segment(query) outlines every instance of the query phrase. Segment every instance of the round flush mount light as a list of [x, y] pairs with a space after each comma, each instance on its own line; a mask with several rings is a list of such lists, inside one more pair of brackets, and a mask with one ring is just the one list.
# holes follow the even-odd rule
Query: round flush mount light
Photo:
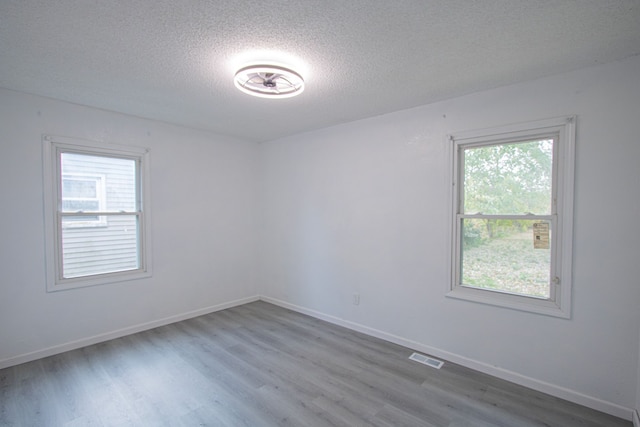
[[298, 95], [304, 91], [304, 81], [300, 74], [288, 68], [272, 65], [253, 65], [244, 67], [237, 71], [234, 78], [234, 82], [236, 87], [243, 92], [254, 96], [266, 98], [288, 98]]

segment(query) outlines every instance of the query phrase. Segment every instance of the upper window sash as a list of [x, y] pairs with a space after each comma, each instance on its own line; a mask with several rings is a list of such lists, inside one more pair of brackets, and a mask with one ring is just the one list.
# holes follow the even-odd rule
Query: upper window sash
[[[557, 156], [558, 142], [558, 134], [554, 132], [549, 134], [540, 134], [533, 137], [503, 139], [499, 144], [493, 140], [489, 141], [469, 143], [455, 142], [457, 149], [457, 161], [459, 168], [459, 173], [457, 177], [458, 201], [456, 212], [460, 214], [515, 215], [538, 214], [536, 215], [555, 214], [556, 208], [554, 201], [557, 199], [555, 182], [557, 177], [555, 168]], [[510, 209], [506, 207], [500, 209], [484, 204], [484, 207], [478, 206], [474, 209], [468, 208], [465, 199], [467, 193], [473, 194], [472, 185], [467, 185], [465, 173], [467, 169], [467, 159], [482, 155], [477, 153], [485, 150], [484, 156], [498, 156], [497, 152], [486, 151], [494, 148], [508, 146], [514, 149], [528, 149], [539, 149], [543, 154], [546, 150], [551, 158], [551, 169], [545, 180], [536, 179], [528, 184], [533, 185], [545, 185], [549, 187], [549, 195], [547, 209], [543, 211], [536, 211], [528, 202], [528, 208], [516, 209]], [[513, 199], [526, 201], [528, 194], [521, 194]], [[540, 158], [538, 165], [544, 168], [544, 158]], [[497, 162], [504, 159], [500, 158], [492, 158]], [[509, 165], [513, 169], [517, 168], [513, 165]], [[523, 167], [519, 163], [516, 167]], [[500, 182], [491, 182], [496, 185]], [[487, 166], [483, 161], [482, 166]], [[496, 171], [492, 167], [491, 171]], [[470, 174], [474, 174], [473, 169]], [[539, 146], [532, 145], [537, 143]], [[528, 182], [524, 180], [520, 182]]]

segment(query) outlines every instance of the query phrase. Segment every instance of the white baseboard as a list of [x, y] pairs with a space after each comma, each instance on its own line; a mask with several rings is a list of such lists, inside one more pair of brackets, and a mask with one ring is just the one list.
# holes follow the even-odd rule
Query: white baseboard
[[640, 414], [638, 409], [637, 409], [633, 411], [633, 423], [634, 427], [640, 427]]
[[0, 360], [0, 369], [28, 362], [57, 354], [125, 336], [173, 323], [204, 315], [229, 308], [245, 304], [259, 300], [259, 296], [254, 296], [224, 303], [153, 321], [97, 335], [35, 351], [6, 359]]
[[[292, 304], [273, 298], [261, 296], [261, 300], [335, 324], [359, 332], [378, 338], [442, 359], [521, 385], [584, 406], [627, 420], [631, 420], [632, 416], [637, 418], [637, 411], [572, 390], [542, 381], [472, 359], [413, 341], [359, 324], [303, 307]], [[640, 427], [640, 423], [634, 420], [634, 427]]]

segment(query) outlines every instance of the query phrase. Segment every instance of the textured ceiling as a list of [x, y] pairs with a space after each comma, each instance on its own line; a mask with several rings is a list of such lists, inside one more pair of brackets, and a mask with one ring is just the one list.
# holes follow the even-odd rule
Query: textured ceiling
[[[0, 0], [0, 87], [21, 91], [257, 141], [266, 140], [424, 104], [473, 92], [640, 54], [640, 0], [309, 0], [287, 1], [223, 0]], [[290, 99], [271, 100], [251, 97], [238, 91], [231, 80], [236, 69], [251, 60], [269, 58], [295, 65], [307, 80], [304, 94]]]

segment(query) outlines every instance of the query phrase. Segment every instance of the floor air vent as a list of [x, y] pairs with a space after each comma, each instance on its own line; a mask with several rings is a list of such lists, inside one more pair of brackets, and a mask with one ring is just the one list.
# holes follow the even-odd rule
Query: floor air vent
[[420, 354], [414, 352], [409, 358], [410, 359], [417, 362], [427, 365], [434, 368], [439, 369], [443, 366], [444, 362], [436, 359], [431, 358], [427, 356]]

